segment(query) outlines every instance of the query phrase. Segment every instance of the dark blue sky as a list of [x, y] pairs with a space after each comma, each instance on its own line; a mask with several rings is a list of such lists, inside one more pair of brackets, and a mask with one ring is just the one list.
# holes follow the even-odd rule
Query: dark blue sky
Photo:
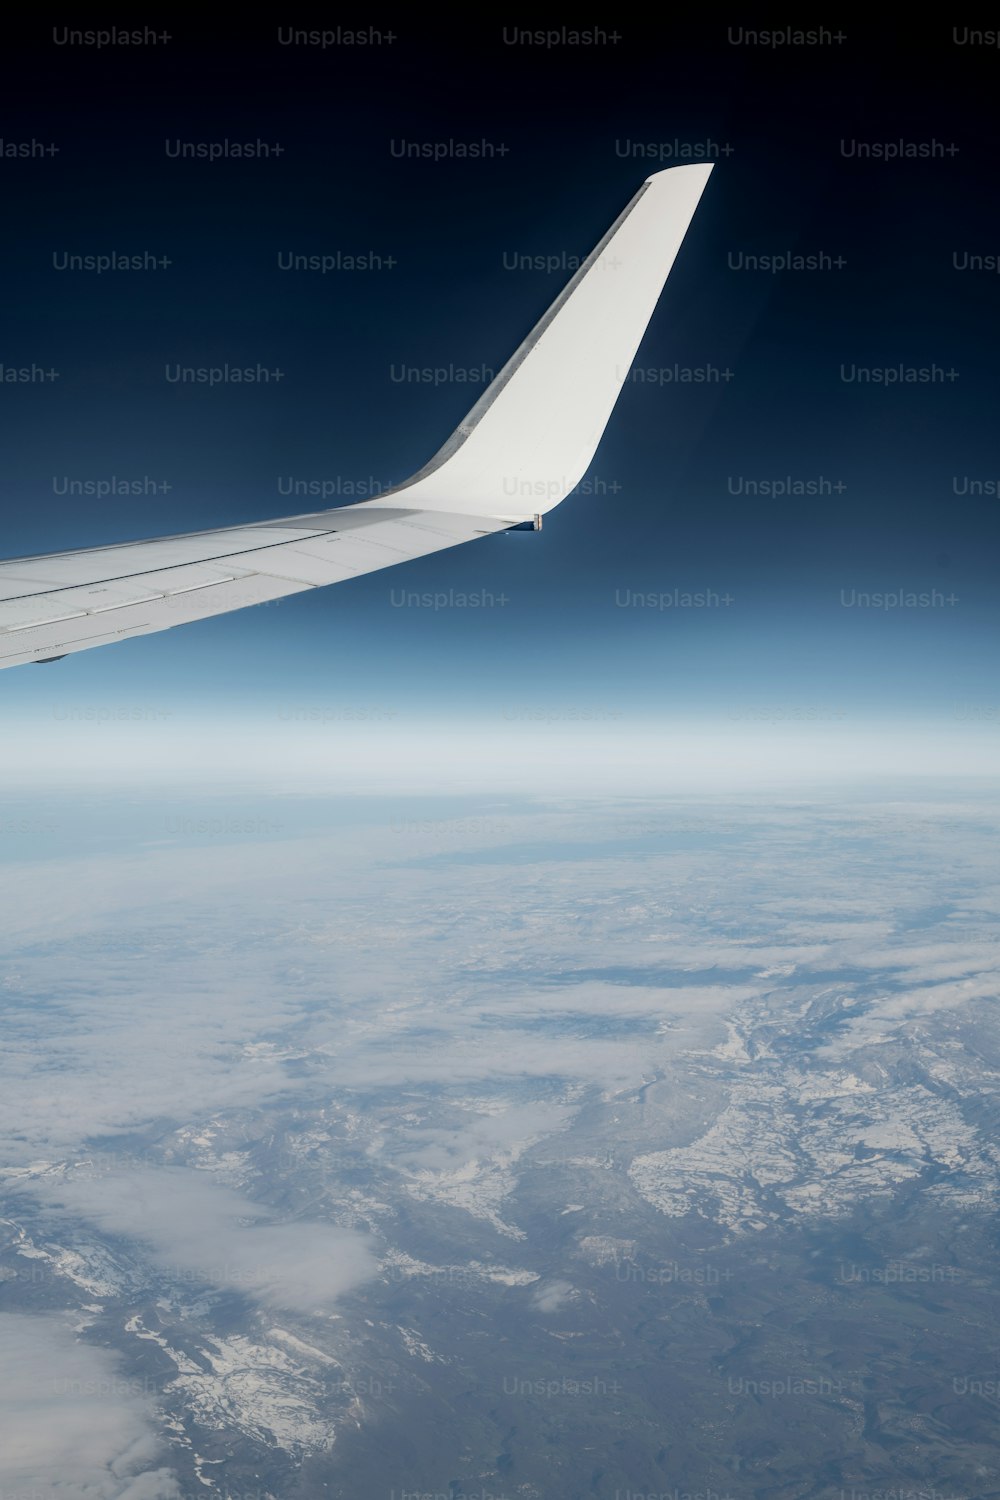
[[[171, 40], [143, 46], [60, 45], [41, 21], [4, 58], [4, 142], [54, 142], [57, 155], [3, 159], [4, 366], [59, 370], [59, 380], [0, 385], [5, 434], [0, 463], [3, 556], [77, 547], [316, 509], [316, 497], [283, 495], [292, 480], [325, 482], [335, 504], [418, 469], [463, 416], [482, 386], [399, 379], [402, 367], [498, 368], [571, 274], [509, 268], [516, 257], [586, 254], [649, 173], [702, 152], [719, 162], [638, 359], [648, 378], [628, 383], [584, 489], [548, 516], [542, 534], [499, 537], [337, 588], [0, 677], [9, 716], [46, 714], [52, 702], [150, 701], [251, 716], [285, 702], [394, 704], [403, 716], [490, 719], [514, 704], [602, 705], [640, 721], [725, 720], [764, 705], [835, 710], [857, 720], [961, 724], [996, 707], [998, 481], [996, 334], [1000, 279], [971, 258], [999, 255], [997, 50], [959, 42], [966, 28], [907, 32], [867, 27], [815, 45], [753, 46], [723, 24], [622, 25], [621, 38], [593, 45], [509, 45], [501, 25], [398, 23], [391, 44], [280, 46], [277, 26], [167, 26]], [[165, 378], [173, 365], [280, 368], [280, 383], [192, 388]], [[175, 142], [262, 142], [283, 147], [270, 159], [177, 160]], [[56, 269], [64, 256], [114, 253], [167, 258], [168, 268], [104, 273]], [[489, 590], [493, 608], [400, 607], [403, 591]], [[279, 255], [381, 256], [376, 270], [281, 271]], [[399, 157], [402, 144], [487, 143], [498, 153], [485, 159]], [[819, 256], [821, 269], [749, 270], [747, 257]], [[900, 608], [859, 607], [858, 594], [904, 590], [931, 601]], [[851, 377], [903, 367], [933, 378], [888, 386]], [[116, 477], [148, 492], [97, 496], [72, 490]], [[681, 607], [673, 592], [709, 592], [709, 607]], [[691, 385], [669, 378], [676, 367], [711, 374]], [[807, 493], [774, 494], [788, 478]]]

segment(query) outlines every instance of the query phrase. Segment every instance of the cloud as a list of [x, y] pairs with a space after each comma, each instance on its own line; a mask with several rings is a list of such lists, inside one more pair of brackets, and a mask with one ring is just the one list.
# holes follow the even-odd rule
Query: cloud
[[[305, 1091], [319, 1077], [333, 1088], [564, 1078], [616, 1089], [644, 1079], [652, 1060], [651, 1041], [608, 1031], [598, 1039], [557, 1023], [562, 1015], [669, 1017], [699, 1031], [705, 1043], [722, 1015], [754, 992], [746, 986], [663, 986], [576, 982], [568, 966], [600, 958], [604, 963], [716, 963], [721, 944], [699, 953], [675, 939], [637, 953], [629, 935], [595, 923], [585, 945], [578, 927], [556, 918], [527, 936], [510, 924], [509, 872], [464, 870], [457, 881], [464, 914], [455, 921], [456, 875], [384, 869], [379, 860], [401, 837], [382, 827], [269, 845], [164, 850], [96, 859], [52, 861], [0, 870], [0, 896], [8, 929], [20, 938], [0, 978], [7, 1046], [0, 1058], [0, 1126], [16, 1163], [77, 1158], [108, 1137], [169, 1121], [189, 1125]], [[486, 936], [503, 982], [461, 973]], [[562, 984], [544, 987], [522, 970], [548, 964], [568, 969]], [[735, 946], [724, 961], [745, 967], [745, 953]], [[53, 906], [60, 912], [58, 941], [50, 936]], [[498, 908], [498, 883], [504, 888], [508, 915]], [[296, 1056], [308, 1058], [309, 1077], [294, 1065]]]
[[569, 1123], [572, 1112], [564, 1107], [538, 1101], [491, 1113], [463, 1117], [453, 1128], [431, 1127], [414, 1127], [407, 1132], [405, 1145], [394, 1154], [394, 1164], [408, 1168], [452, 1172], [472, 1161], [488, 1160], [497, 1156], [514, 1160], [525, 1145], [562, 1129]]
[[[420, 803], [367, 804], [334, 832], [234, 847], [214, 840], [195, 848], [146, 848], [103, 857], [0, 866], [0, 895], [13, 954], [0, 975], [7, 1048], [0, 1057], [0, 1125], [17, 1163], [78, 1158], [105, 1137], [171, 1121], [188, 1126], [301, 1095], [308, 1110], [316, 1087], [350, 1095], [367, 1088], [458, 1086], [481, 1088], [557, 1080], [614, 1091], [635, 1086], [690, 1047], [710, 1048], [723, 1038], [723, 1020], [754, 1005], [774, 987], [773, 967], [808, 984], [812, 971], [893, 970], [893, 983], [931, 979], [986, 963], [987, 945], [939, 933], [916, 941], [887, 920], [902, 900], [927, 904], [926, 845], [951, 849], [953, 814], [920, 802], [876, 809], [835, 803], [771, 806], [763, 801], [689, 803], [679, 798], [546, 808], [501, 822], [500, 834], [536, 844], [585, 834], [588, 845], [675, 823], [729, 830], [732, 846], [665, 850], [642, 865], [651, 889], [631, 915], [637, 869], [631, 856], [601, 858], [599, 878], [587, 860], [548, 867], [390, 868], [401, 852], [440, 847], [448, 806], [422, 819]], [[879, 862], [862, 884], [849, 878], [844, 858], [816, 861], [817, 829], [875, 838]], [[205, 804], [150, 795], [142, 804], [143, 825], [200, 819]], [[749, 872], [762, 847], [780, 851], [782, 866], [748, 888]], [[258, 814], [281, 825], [287, 798], [260, 799]], [[460, 803], [456, 828], [491, 842], [490, 824], [470, 823]], [[87, 813], [92, 831], [112, 816], [96, 798]], [[686, 904], [694, 889], [704, 891], [712, 916]], [[51, 938], [52, 909], [59, 911], [58, 940]], [[222, 818], [226, 803], [208, 804]]]
[[997, 965], [999, 952], [995, 943], [970, 941], [967, 937], [960, 944], [953, 942], [929, 944], [920, 944], [898, 937], [874, 949], [867, 949], [852, 954], [852, 961], [856, 966], [880, 970], [899, 970], [903, 982], [915, 983], [949, 979]]
[[113, 1353], [81, 1343], [59, 1315], [27, 1315], [3, 1313], [0, 1317], [0, 1423], [4, 1436], [0, 1448], [0, 1495], [31, 1500], [178, 1500], [181, 1492], [175, 1473], [163, 1465], [164, 1448], [155, 1430], [156, 1413], [151, 1397], [143, 1391], [141, 1383], [125, 1378]]
[[175, 1280], [208, 1283], [235, 1290], [268, 1307], [320, 1314], [329, 1312], [340, 1295], [376, 1274], [378, 1266], [365, 1237], [355, 1231], [315, 1222], [270, 1222], [267, 1210], [202, 1173], [184, 1168], [154, 1168], [79, 1172], [60, 1182], [43, 1179], [30, 1187], [57, 1214], [69, 1214], [74, 1227], [82, 1221], [111, 1235], [122, 1236], [144, 1248], [155, 1268]]
[[570, 1282], [562, 1280], [551, 1280], [534, 1289], [532, 1293], [532, 1302], [539, 1311], [546, 1314], [559, 1311], [576, 1298], [577, 1292]]
[[[118, 1173], [73, 1178], [73, 1210], [109, 1232], [129, 1233], [194, 1277], [213, 1270], [269, 1303], [300, 1283], [306, 1300], [326, 1295], [332, 1227], [271, 1224], [233, 1190], [271, 1130], [297, 1136], [290, 1120], [323, 1121], [317, 1163], [366, 1150], [375, 1175], [395, 1169], [451, 1201], [497, 1203], [514, 1189], [522, 1144], [571, 1127], [574, 1113], [597, 1091], [620, 1095], [709, 1053], [738, 1069], [752, 1062], [740, 1045], [715, 1055], [729, 1024], [757, 1023], [758, 1046], [782, 1035], [787, 1007], [845, 1011], [817, 1045], [850, 1050], [928, 1009], [959, 1005], [989, 991], [990, 976], [957, 979], [994, 955], [971, 892], [983, 891], [992, 803], [967, 800], [958, 826], [954, 807], [922, 803], [629, 801], [577, 805], [572, 798], [521, 817], [532, 829], [470, 821], [460, 801], [455, 835], [538, 847], [536, 863], [401, 868], [398, 853], [439, 849], [451, 804], [377, 802], [308, 838], [164, 848], [0, 868], [5, 924], [20, 938], [1, 977], [7, 1047], [0, 1057], [0, 1125], [20, 1162], [101, 1158], [104, 1138], [152, 1126], [148, 1150], [211, 1167], [216, 1185], [158, 1174], [156, 1192], [176, 1208], [173, 1223], [136, 1224]], [[707, 836], [697, 848], [669, 842], [641, 863], [615, 848], [645, 828], [670, 829], [679, 819]], [[582, 840], [581, 859], [545, 862], [547, 843]], [[142, 805], [145, 826], [178, 810], [151, 795]], [[202, 1217], [205, 1253], [176, 1227]], [[682, 1090], [669, 1128], [699, 1114]], [[261, 799], [258, 811], [281, 824], [284, 798]], [[345, 1266], [367, 1275], [366, 1251], [354, 1262], [344, 1241]], [[58, 941], [49, 935], [53, 907], [60, 912]]]

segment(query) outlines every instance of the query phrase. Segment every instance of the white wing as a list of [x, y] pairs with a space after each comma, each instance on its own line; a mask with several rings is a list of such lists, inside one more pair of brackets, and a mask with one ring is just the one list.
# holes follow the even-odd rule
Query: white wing
[[361, 504], [263, 523], [0, 563], [0, 667], [37, 662], [337, 582], [518, 525], [533, 525], [576, 486], [589, 466], [712, 168], [700, 165], [667, 169], [648, 180], [439, 452], [423, 469], [389, 493]]

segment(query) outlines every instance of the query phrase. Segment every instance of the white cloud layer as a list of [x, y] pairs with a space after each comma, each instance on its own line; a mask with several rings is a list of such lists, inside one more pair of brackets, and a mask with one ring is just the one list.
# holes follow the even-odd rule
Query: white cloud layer
[[33, 1187], [44, 1203], [69, 1215], [71, 1224], [85, 1223], [143, 1246], [155, 1266], [176, 1279], [236, 1289], [262, 1305], [320, 1315], [330, 1313], [340, 1295], [374, 1274], [378, 1265], [362, 1235], [328, 1224], [301, 1221], [270, 1223], [262, 1207], [196, 1170], [151, 1167], [132, 1170], [79, 1172], [64, 1180], [41, 1179]]
[[155, 1428], [155, 1407], [139, 1382], [127, 1377], [113, 1354], [80, 1342], [66, 1320], [56, 1315], [26, 1315], [0, 1313], [0, 1494], [7, 1500], [158, 1500], [178, 1500], [182, 1493], [175, 1474], [164, 1462], [164, 1450]]
[[[87, 1296], [115, 1296], [116, 1255], [142, 1291], [166, 1289], [164, 1320], [202, 1284], [240, 1293], [332, 1361], [345, 1355], [336, 1337], [356, 1310], [347, 1295], [406, 1249], [402, 1227], [416, 1207], [422, 1231], [447, 1223], [482, 1266], [501, 1235], [501, 1260], [532, 1257], [513, 1271], [536, 1317], [569, 1316], [579, 1304], [571, 1260], [543, 1264], [528, 1232], [526, 1184], [566, 1182], [553, 1211], [584, 1223], [595, 1201], [646, 1202], [663, 1222], [696, 1214], [725, 1232], [750, 1233], [800, 1215], [835, 1218], [934, 1169], [936, 1193], [973, 1208], [996, 1190], [1000, 1157], [962, 1101], [983, 1080], [998, 973], [995, 797], [957, 793], [951, 802], [887, 801], [881, 792], [825, 801], [790, 792], [785, 798], [577, 802], [568, 796], [482, 814], [355, 807], [355, 821], [269, 841], [123, 839], [116, 853], [0, 865], [8, 955], [0, 963], [0, 1000], [6, 1045], [0, 1053], [0, 1176], [26, 1206], [21, 1254], [47, 1255], [55, 1278]], [[59, 1448], [56, 1500], [170, 1500], [148, 1394], [123, 1388], [80, 1442], [96, 1478], [89, 1491], [68, 1489]], [[7, 1323], [15, 1351], [36, 1326], [45, 1359], [31, 1389], [59, 1428], [72, 1436], [91, 1409], [75, 1360], [102, 1375], [118, 1367], [45, 1316]], [[185, 1375], [199, 1419], [222, 1430], [236, 1420], [217, 1390], [252, 1342], [274, 1391], [289, 1377], [255, 1325], [229, 1356], [214, 1333], [201, 1340], [220, 1366]], [[279, 1440], [305, 1449], [324, 1420], [306, 1381], [298, 1435]], [[43, 1429], [26, 1424], [11, 1474], [22, 1486]], [[52, 1393], [37, 1382], [65, 1365], [76, 1384]], [[260, 799], [261, 814], [281, 824], [289, 798]], [[264, 1430], [248, 1400], [243, 1431]], [[64, 1413], [53, 1401], [70, 1393], [81, 1399]], [[162, 1339], [150, 1319], [135, 1337]]]

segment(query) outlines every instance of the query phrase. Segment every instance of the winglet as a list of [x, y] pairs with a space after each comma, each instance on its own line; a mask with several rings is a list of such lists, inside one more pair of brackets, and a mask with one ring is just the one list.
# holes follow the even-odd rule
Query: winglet
[[590, 465], [713, 167], [700, 164], [674, 167], [651, 175], [437, 454], [404, 484], [369, 504], [429, 507], [461, 514], [504, 516], [518, 522], [552, 509], [579, 483]]

